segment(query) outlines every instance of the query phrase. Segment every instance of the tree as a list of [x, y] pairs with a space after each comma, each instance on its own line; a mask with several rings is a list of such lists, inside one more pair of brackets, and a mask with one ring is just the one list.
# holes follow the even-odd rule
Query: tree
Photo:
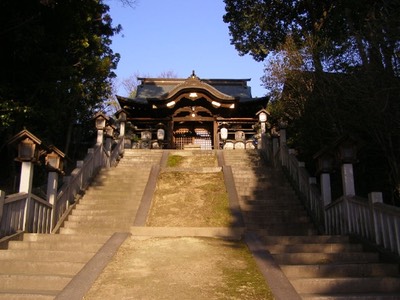
[[[120, 57], [110, 49], [112, 36], [120, 31], [121, 27], [112, 25], [112, 20], [108, 13], [109, 7], [100, 0], [23, 0], [19, 1], [3, 0], [0, 4], [0, 36], [2, 43], [0, 55], [3, 59], [0, 75], [0, 138], [1, 164], [5, 166], [5, 161], [12, 161], [5, 143], [10, 137], [25, 127], [41, 138], [46, 144], [53, 144], [70, 156], [82, 152], [77, 149], [80, 145], [72, 142], [79, 140], [78, 132], [88, 132], [88, 130], [77, 130], [90, 122], [95, 110], [102, 106], [103, 102], [111, 93], [111, 79], [116, 76], [113, 71], [116, 67]], [[1, 168], [1, 177], [10, 178], [6, 172], [11, 168]]]
[[297, 148], [302, 158], [312, 163], [312, 155], [323, 147], [344, 134], [351, 134], [364, 141], [368, 141], [361, 150], [359, 167], [365, 166], [364, 179], [377, 187], [384, 188], [392, 203], [400, 200], [400, 100], [399, 68], [400, 34], [400, 2], [382, 0], [324, 1], [296, 0], [292, 1], [236, 0], [225, 0], [226, 10], [224, 21], [229, 24], [231, 42], [242, 55], [248, 53], [258, 61], [262, 61], [268, 57], [265, 67], [264, 85], [271, 90], [272, 101], [269, 108], [273, 111], [272, 118], [290, 120], [288, 130], [292, 145]]
[[119, 58], [111, 49], [111, 36], [119, 32], [120, 26], [113, 27], [111, 17], [107, 14], [109, 7], [100, 1], [91, 0], [85, 1], [50, 0], [20, 1], [5, 0], [0, 3], [0, 13], [1, 21], [0, 36], [3, 42], [0, 51], [1, 57], [5, 58], [0, 74], [0, 99], [2, 103], [17, 103], [17, 109], [12, 111], [8, 110], [5, 114], [10, 116], [7, 124], [2, 123], [2, 134], [10, 136], [24, 126], [28, 127], [38, 135], [51, 141], [68, 153], [73, 125], [84, 122], [111, 92], [111, 80], [115, 75], [112, 70], [116, 68]]
[[[399, 59], [398, 54], [400, 47], [398, 42], [400, 31], [399, 21], [400, 7], [399, 1], [371, 0], [366, 1], [362, 0], [350, 1], [343, 0], [335, 1], [285, 0], [281, 1], [269, 0], [224, 0], [226, 7], [226, 13], [223, 18], [224, 22], [228, 23], [232, 43], [241, 55], [249, 53], [258, 61], [263, 61], [271, 52], [278, 51], [288, 35], [291, 35], [298, 48], [310, 47], [314, 70], [319, 71], [336, 68], [338, 63], [342, 71], [347, 71], [349, 66], [359, 66], [385, 69], [389, 72], [398, 74], [394, 68], [399, 67]], [[348, 64], [343, 64], [344, 60]]]

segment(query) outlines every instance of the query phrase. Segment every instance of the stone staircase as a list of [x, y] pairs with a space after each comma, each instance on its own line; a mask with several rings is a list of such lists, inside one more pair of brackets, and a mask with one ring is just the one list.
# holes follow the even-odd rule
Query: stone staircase
[[250, 230], [256, 231], [261, 238], [265, 246], [298, 293], [304, 299], [400, 299], [400, 281], [399, 266], [394, 263], [382, 263], [379, 254], [366, 251], [361, 244], [353, 243], [348, 236], [330, 236], [318, 235], [316, 230], [310, 221], [305, 210], [281, 172], [269, 166], [264, 164], [257, 151], [241, 150], [224, 151], [225, 164], [231, 166], [246, 226]]
[[126, 150], [124, 157], [116, 168], [102, 170], [96, 177], [61, 229], [59, 234], [24, 234], [22, 241], [10, 241], [7, 250], [0, 250], [0, 299], [33, 299], [37, 300], [46, 299], [53, 299], [71, 280], [115, 232], [128, 232], [134, 220], [152, 165], [160, 163], [162, 152], [145, 150]]

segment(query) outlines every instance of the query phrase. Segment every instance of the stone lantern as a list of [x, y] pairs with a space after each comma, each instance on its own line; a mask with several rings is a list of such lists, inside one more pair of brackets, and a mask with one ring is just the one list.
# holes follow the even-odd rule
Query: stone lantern
[[266, 130], [266, 123], [268, 118], [269, 112], [263, 108], [255, 114], [258, 116], [260, 124], [261, 124], [261, 134], [265, 134]]
[[125, 111], [124, 110], [120, 110], [115, 114], [119, 122], [120, 126], [119, 131], [119, 135], [120, 137], [124, 137], [125, 135], [125, 128], [127, 119], [127, 115]]
[[267, 150], [267, 143], [266, 128], [266, 124], [268, 119], [269, 113], [266, 109], [263, 108], [255, 114], [258, 116], [259, 122], [261, 126], [261, 142], [258, 143], [259, 147], [260, 148], [265, 150], [266, 148]]
[[18, 151], [18, 155], [16, 160], [22, 162], [20, 181], [19, 192], [31, 193], [32, 185], [34, 164], [39, 162], [40, 155], [44, 152], [41, 148], [42, 143], [40, 139], [35, 136], [27, 130], [23, 130], [8, 141], [8, 143], [17, 147]]
[[108, 118], [104, 113], [100, 112], [99, 112], [92, 118], [95, 120], [95, 124], [97, 131], [97, 138], [96, 143], [97, 145], [101, 145], [103, 142], [103, 136], [104, 132], [103, 132], [106, 126], [106, 122], [110, 121], [109, 120], [109, 116]]
[[56, 146], [51, 145], [50, 147], [49, 145], [49, 151], [45, 158], [45, 165], [48, 171], [52, 172], [63, 173], [63, 160], [65, 157], [65, 155], [62, 151], [55, 147]]
[[[65, 158], [65, 154], [57, 148], [51, 144], [48, 149], [48, 153], [45, 158], [45, 166], [48, 171], [47, 194], [47, 201], [54, 207], [56, 203], [58, 186], [58, 179], [59, 174], [64, 174], [63, 170], [63, 159]], [[53, 209], [52, 213], [51, 222], [51, 227], [53, 227], [56, 213], [56, 209]]]

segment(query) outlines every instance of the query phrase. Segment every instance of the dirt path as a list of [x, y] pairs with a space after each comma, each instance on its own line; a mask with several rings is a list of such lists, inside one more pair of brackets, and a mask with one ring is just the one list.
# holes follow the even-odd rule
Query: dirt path
[[[132, 236], [125, 241], [116, 254], [84, 298], [88, 300], [111, 299], [228, 299], [273, 299], [272, 295], [256, 265], [249, 250], [243, 242], [211, 238], [189, 237], [138, 237]], [[163, 230], [163, 226], [190, 227], [229, 227], [231, 218], [221, 173], [191, 175], [186, 169], [185, 173], [174, 172], [161, 174], [147, 226], [155, 226]], [[204, 166], [216, 166], [216, 160], [214, 156], [202, 157], [183, 156], [185, 157], [174, 157], [178, 162], [173, 167]]]
[[257, 270], [254, 262], [247, 248], [242, 242], [234, 241], [227, 241], [211, 238], [195, 238], [191, 237], [173, 238], [152, 238], [141, 240], [130, 237], [122, 246], [87, 294], [84, 299], [88, 300], [109, 299], [273, 299], [266, 285], [262, 276]]

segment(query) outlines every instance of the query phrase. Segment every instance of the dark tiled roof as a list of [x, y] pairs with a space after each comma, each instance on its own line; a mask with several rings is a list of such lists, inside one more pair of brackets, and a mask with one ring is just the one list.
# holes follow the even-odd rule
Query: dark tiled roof
[[[146, 98], [159, 98], [167, 94], [171, 91], [178, 85], [183, 83], [188, 79], [177, 79], [145, 78], [139, 78], [142, 80], [142, 84], [138, 86], [136, 100], [141, 101], [145, 101]], [[237, 79], [233, 80], [227, 79], [205, 79], [201, 81], [213, 87], [222, 93], [235, 98], [251, 98], [251, 87], [247, 86], [247, 82], [250, 79]]]

